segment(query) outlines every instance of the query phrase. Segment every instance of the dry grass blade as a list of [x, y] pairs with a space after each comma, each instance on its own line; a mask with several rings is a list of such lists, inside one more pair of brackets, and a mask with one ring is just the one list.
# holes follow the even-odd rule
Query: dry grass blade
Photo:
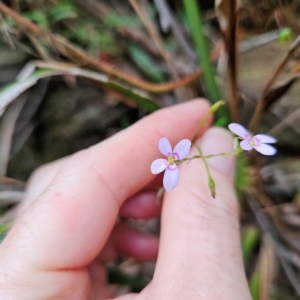
[[[287, 127], [291, 127], [295, 129], [293, 126], [295, 123], [299, 121], [300, 113], [300, 108], [299, 108], [295, 110], [295, 111], [285, 118], [280, 122], [273, 127], [267, 134], [274, 136], [276, 136], [281, 132]], [[295, 130], [299, 133], [300, 133], [299, 130]]]
[[[4, 111], [5, 108], [15, 99], [22, 93], [29, 88], [35, 84], [38, 80], [42, 78], [60, 74], [60, 72], [52, 70], [41, 70], [33, 72], [34, 70], [31, 63], [29, 63], [30, 67], [30, 71], [32, 72], [29, 76], [24, 77], [22, 76], [17, 79], [13, 82], [5, 86], [0, 89], [0, 111]], [[24, 69], [28, 69], [26, 65]], [[1, 112], [0, 115], [1, 117]]]
[[229, 95], [229, 105], [231, 116], [231, 120], [235, 122], [239, 121], [239, 101], [237, 90], [237, 50], [237, 5], [236, 0], [217, 0], [215, 3], [216, 14], [218, 18], [225, 46], [227, 58], [227, 76]]
[[249, 38], [243, 41], [239, 44], [239, 53], [244, 53], [249, 51], [255, 48], [257, 48], [267, 44], [273, 41], [278, 39], [278, 30], [274, 30], [259, 35], [254, 37]]
[[19, 98], [14, 101], [6, 110], [4, 114], [1, 119], [0, 126], [0, 176], [6, 175], [7, 167], [10, 155], [10, 151], [12, 140], [14, 130], [16, 121], [28, 97], [28, 94], [22, 94]]
[[51, 77], [47, 77], [38, 81], [36, 85], [31, 89], [31, 93], [29, 98], [24, 106], [18, 119], [15, 126], [14, 134], [10, 152], [10, 160], [19, 151], [28, 139], [36, 127], [36, 122], [33, 117], [37, 112], [48, 90], [48, 86], [51, 79]]
[[[287, 92], [290, 88], [300, 76], [299, 68], [299, 64], [288, 74], [292, 74], [287, 77], [283, 79], [278, 82], [274, 86], [269, 92], [265, 98], [265, 103], [264, 110], [268, 109], [274, 102]], [[298, 119], [300, 111], [300, 110], [299, 108], [292, 113], [277, 124], [268, 132], [268, 134], [276, 136], [288, 126], [293, 127], [294, 121], [295, 123]], [[298, 73], [294, 73], [294, 71], [298, 71]]]
[[[298, 243], [298, 239], [295, 239], [295, 236], [288, 227], [286, 223], [283, 219], [280, 213], [279, 207], [275, 205], [274, 204], [270, 198], [263, 191], [261, 186], [259, 190], [257, 186], [255, 193], [255, 198], [259, 201], [263, 208], [262, 213], [266, 213], [272, 220], [272, 221], [278, 232], [281, 236], [282, 240], [284, 241], [291, 251], [293, 251], [297, 254], [300, 249], [300, 244]], [[270, 211], [274, 212], [270, 214]], [[273, 210], [270, 210], [271, 207]], [[298, 238], [299, 234], [297, 234]]]
[[[40, 61], [30, 62], [25, 66], [17, 80], [0, 89], [0, 110], [4, 108], [24, 91], [35, 84], [39, 79], [56, 75], [62, 75], [66, 74], [83, 77], [94, 82], [128, 97], [129, 98], [138, 105], [151, 112], [159, 109], [159, 105], [149, 97], [149, 95], [144, 91], [129, 87], [118, 82], [113, 81], [104, 74], [99, 73], [83, 69], [70, 64], [49, 62], [47, 63]], [[42, 68], [34, 71], [35, 67]]]
[[9, 230], [12, 222], [13, 222], [17, 215], [18, 211], [19, 211], [18, 206], [15, 206], [7, 211], [4, 215], [0, 216], [0, 226], [6, 226], [7, 228], [7, 230]]
[[[247, 194], [247, 201], [256, 218], [259, 225], [268, 235], [272, 237], [272, 241], [274, 244], [273, 250], [274, 249], [276, 255], [279, 259], [290, 282], [297, 293], [300, 297], [300, 286], [299, 282], [297, 278], [299, 274], [300, 270], [300, 258], [298, 253], [291, 251], [283, 239], [282, 235], [279, 234], [278, 229], [274, 225], [270, 217], [261, 211], [262, 206], [259, 204], [253, 195]], [[298, 272], [294, 271], [296, 266]]]
[[0, 190], [3, 189], [4, 185], [5, 187], [10, 186], [8, 187], [16, 189], [20, 190], [24, 190], [25, 188], [25, 182], [11, 178], [2, 176], [0, 176]]
[[[253, 114], [248, 127], [250, 131], [255, 132], [259, 122], [266, 107], [267, 107], [273, 104], [278, 98], [272, 98], [272, 101], [267, 97], [271, 89], [271, 88], [281, 72], [283, 68], [291, 56], [298, 47], [300, 44], [300, 36], [298, 36], [296, 40], [293, 42], [288, 51], [281, 60], [280, 62], [271, 75], [266, 84], [263, 90], [262, 95], [256, 106], [254, 114]], [[268, 106], [267, 104], [266, 106], [267, 102], [268, 100]]]
[[13, 204], [16, 204], [20, 202], [24, 198], [25, 192], [17, 191], [0, 191], [0, 206], [5, 206]]
[[191, 60], [196, 62], [196, 55], [194, 51], [185, 38], [185, 37], [177, 21], [174, 17], [166, 1], [167, 0], [154, 0], [155, 3], [160, 13], [161, 14], [166, 18], [168, 18], [170, 25], [171, 28], [174, 35], [177, 39], [182, 48], [185, 52], [186, 54]]
[[264, 108], [262, 109], [266, 110], [276, 101], [287, 92], [296, 80], [297, 78], [298, 77], [294, 75], [280, 81], [273, 87], [265, 97], [264, 104]]
[[273, 246], [267, 237], [264, 237], [263, 244], [260, 252], [259, 263], [259, 277], [260, 281], [259, 292], [259, 299], [262, 300], [268, 300], [271, 288], [271, 285], [273, 280], [275, 276], [275, 256]]

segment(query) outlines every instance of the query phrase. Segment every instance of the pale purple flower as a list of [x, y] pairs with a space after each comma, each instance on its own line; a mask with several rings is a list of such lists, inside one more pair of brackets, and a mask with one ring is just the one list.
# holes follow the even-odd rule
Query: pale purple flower
[[264, 155], [268, 155], [269, 156], [274, 155], [277, 153], [277, 149], [270, 145], [267, 144], [270, 143], [276, 143], [277, 139], [271, 136], [263, 134], [259, 134], [252, 137], [245, 127], [237, 123], [232, 123], [228, 126], [231, 131], [237, 135], [242, 139], [243, 139], [240, 143], [240, 147], [244, 150], [252, 150], [253, 148], [259, 152]]
[[186, 158], [190, 151], [191, 145], [191, 141], [187, 139], [181, 140], [175, 147], [173, 151], [171, 145], [167, 138], [161, 138], [159, 141], [159, 148], [160, 152], [166, 156], [166, 159], [161, 158], [154, 161], [151, 165], [151, 172], [154, 174], [158, 174], [165, 171], [163, 182], [164, 187], [166, 191], [172, 191], [178, 184], [180, 177], [180, 173], [176, 161], [181, 159]]

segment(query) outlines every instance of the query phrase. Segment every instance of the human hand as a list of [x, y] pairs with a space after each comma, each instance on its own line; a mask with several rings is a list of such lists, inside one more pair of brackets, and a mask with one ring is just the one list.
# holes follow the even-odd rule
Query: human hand
[[[22, 205], [19, 216], [10, 232], [0, 247], [0, 296], [4, 299], [73, 299], [107, 299], [112, 296], [106, 283], [105, 272], [105, 263], [121, 252], [142, 260], [153, 259], [159, 253], [153, 280], [140, 294], [131, 294], [118, 298], [119, 300], [144, 299], [166, 300], [171, 299], [203, 299], [207, 300], [226, 299], [251, 299], [243, 269], [241, 254], [237, 203], [232, 182], [234, 174], [234, 158], [216, 157], [208, 160], [216, 186], [216, 199], [211, 198], [207, 183], [207, 176], [202, 160], [180, 165], [181, 179], [178, 187], [163, 197], [162, 224], [159, 247], [155, 237], [144, 235], [116, 222], [118, 216], [147, 219], [158, 215], [160, 211], [151, 183], [154, 177], [150, 172], [150, 166], [153, 160], [159, 157], [157, 145], [160, 137], [167, 137], [173, 145], [184, 138], [190, 138], [197, 123], [207, 112], [208, 104], [203, 101], [193, 101], [188, 103], [161, 110], [109, 139], [88, 149], [48, 166], [43, 167], [33, 175], [26, 199]], [[232, 137], [223, 130], [215, 128], [207, 131], [199, 142], [204, 155], [232, 150]], [[190, 155], [197, 152], [193, 148]]]

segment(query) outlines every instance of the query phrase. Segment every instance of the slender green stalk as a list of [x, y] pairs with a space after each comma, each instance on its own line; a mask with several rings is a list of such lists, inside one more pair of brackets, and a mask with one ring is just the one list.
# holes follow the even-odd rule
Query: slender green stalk
[[205, 157], [203, 156], [201, 148], [197, 145], [195, 145], [196, 148], [200, 155], [202, 156], [206, 171], [208, 175], [208, 185], [211, 192], [211, 195], [214, 199], [216, 195], [216, 193], [215, 184], [213, 179], [212, 178], [209, 168], [208, 164]]
[[[185, 10], [193, 38], [195, 44], [197, 56], [200, 62], [203, 73], [204, 78], [208, 96], [213, 103], [218, 102], [221, 98], [219, 90], [215, 80], [213, 68], [210, 62], [209, 53], [205, 38], [203, 32], [203, 26], [200, 11], [200, 9], [196, 0], [183, 0]], [[224, 116], [225, 109], [222, 109], [222, 115]]]
[[201, 159], [199, 158], [206, 159], [213, 157], [221, 156], [225, 157], [236, 156], [240, 153], [236, 151], [233, 152], [222, 152], [217, 154], [213, 154], [204, 156], [200, 155], [196, 155], [192, 157], [188, 158], [185, 158], [181, 160], [175, 160], [175, 163], [178, 165], [184, 162], [188, 162], [195, 159]]
[[211, 106], [209, 110], [202, 120], [199, 122], [197, 127], [195, 131], [193, 136], [192, 141], [193, 145], [195, 143], [198, 136], [199, 132], [202, 127], [207, 126], [207, 121], [210, 116], [218, 111], [222, 105], [223, 106], [225, 104], [224, 100], [219, 100]]

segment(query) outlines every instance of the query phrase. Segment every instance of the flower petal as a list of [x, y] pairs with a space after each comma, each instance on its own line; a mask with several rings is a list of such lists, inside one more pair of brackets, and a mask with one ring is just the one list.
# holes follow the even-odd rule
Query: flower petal
[[245, 139], [249, 139], [251, 136], [245, 127], [237, 123], [230, 123], [228, 127], [230, 130], [231, 131], [237, 135]]
[[259, 135], [254, 135], [256, 136], [252, 137], [258, 139], [260, 143], [276, 143], [277, 141], [277, 139], [269, 135], [261, 134], [257, 134]]
[[249, 140], [243, 140], [242, 142], [241, 140], [240, 147], [244, 150], [252, 150], [253, 148], [250, 143]]
[[164, 175], [163, 182], [164, 187], [167, 192], [171, 191], [178, 185], [180, 177], [180, 173], [178, 168], [176, 165], [176, 168], [172, 169], [167, 168]]
[[277, 153], [277, 149], [272, 146], [265, 144], [261, 144], [258, 146], [254, 147], [257, 151], [264, 155], [269, 155], [267, 156], [275, 155]]
[[176, 145], [173, 151], [173, 154], [177, 154], [178, 158], [176, 156], [176, 159], [182, 159], [186, 157], [189, 154], [191, 146], [191, 141], [187, 139], [183, 139]]
[[156, 159], [151, 165], [151, 173], [154, 174], [158, 174], [165, 170], [166, 169], [168, 165], [166, 160], [164, 159]]
[[166, 138], [161, 138], [159, 141], [159, 148], [160, 152], [166, 156], [170, 155], [172, 154], [172, 150], [171, 145], [168, 139]]

